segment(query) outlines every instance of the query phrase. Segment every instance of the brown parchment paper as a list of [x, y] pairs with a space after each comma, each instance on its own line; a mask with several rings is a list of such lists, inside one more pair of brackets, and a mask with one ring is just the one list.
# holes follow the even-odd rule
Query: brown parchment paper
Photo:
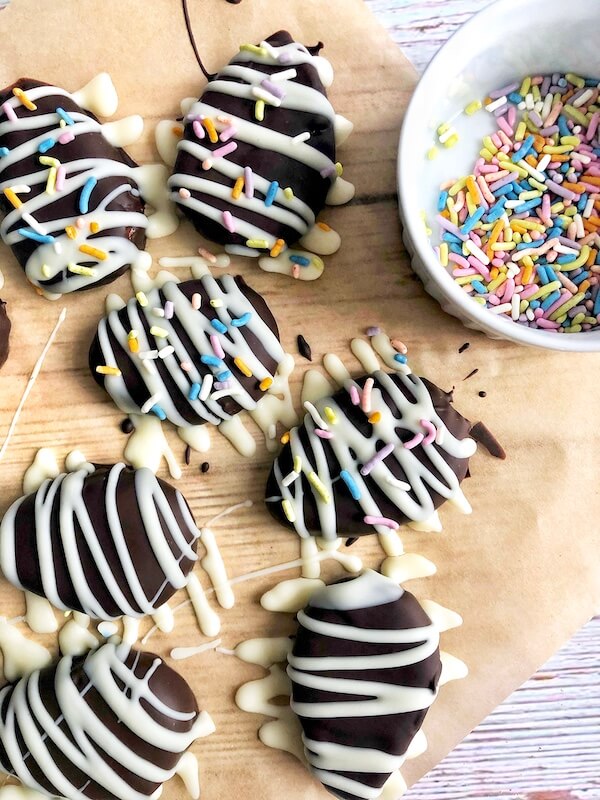
[[[505, 446], [509, 457], [503, 464], [478, 451], [465, 488], [475, 512], [467, 518], [447, 507], [442, 510], [443, 534], [404, 533], [406, 549], [422, 553], [438, 565], [438, 575], [410, 584], [411, 591], [461, 612], [465, 625], [444, 635], [443, 647], [469, 663], [470, 677], [444, 687], [425, 724], [430, 750], [403, 770], [410, 783], [427, 771], [600, 607], [599, 522], [600, 518], [598, 400], [600, 356], [542, 352], [488, 340], [442, 312], [412, 273], [400, 239], [395, 196], [395, 156], [400, 120], [416, 79], [413, 69], [359, 0], [245, 0], [238, 6], [219, 0], [189, 0], [193, 29], [209, 70], [219, 68], [243, 41], [256, 42], [283, 26], [309, 45], [322, 40], [337, 77], [329, 94], [337, 110], [355, 121], [355, 132], [339, 155], [358, 193], [350, 206], [327, 210], [322, 217], [343, 235], [343, 246], [315, 284], [262, 273], [254, 263], [240, 259], [233, 265], [266, 297], [279, 321], [285, 348], [296, 354], [295, 336], [304, 333], [317, 359], [328, 351], [336, 352], [358, 373], [359, 367], [348, 351], [349, 339], [375, 324], [408, 342], [413, 370], [455, 391], [456, 407], [473, 420], [483, 418]], [[159, 119], [177, 115], [179, 98], [198, 94], [204, 84], [187, 39], [179, 0], [15, 0], [0, 15], [0, 81], [6, 85], [24, 74], [76, 90], [100, 70], [112, 74], [121, 99], [118, 116], [140, 112], [146, 119], [145, 137], [128, 151], [140, 162], [156, 160], [152, 129]], [[23, 473], [39, 446], [53, 446], [60, 458], [77, 446], [93, 461], [118, 461], [125, 440], [118, 427], [122, 416], [87, 374], [87, 350], [107, 292], [101, 289], [52, 303], [35, 295], [6, 248], [0, 248], [0, 264], [7, 283], [2, 291], [14, 323], [11, 356], [0, 374], [0, 437], [4, 434], [41, 346], [64, 304], [69, 313], [24, 412], [12, 445], [0, 466], [0, 514], [19, 493]], [[200, 759], [204, 797], [208, 800], [233, 796], [314, 800], [327, 794], [292, 757], [262, 746], [255, 735], [261, 718], [238, 711], [233, 702], [234, 691], [246, 680], [262, 676], [263, 670], [211, 652], [177, 664], [217, 724], [217, 732], [194, 747]], [[296, 558], [298, 540], [271, 521], [260, 500], [271, 459], [259, 440], [256, 458], [245, 461], [220, 437], [214, 434], [209, 473], [201, 476], [197, 467], [204, 457], [195, 454], [180, 483], [200, 524], [231, 504], [250, 497], [256, 504], [214, 525], [231, 576]], [[249, 637], [286, 634], [294, 630], [291, 617], [263, 612], [257, 598], [280, 579], [278, 575], [237, 586], [235, 608], [222, 613], [222, 644], [228, 648]], [[190, 612], [184, 609], [171, 636], [156, 635], [148, 644], [163, 656], [174, 646], [203, 642]], [[186, 222], [174, 236], [149, 243], [152, 256], [192, 254], [200, 242]], [[21, 594], [0, 583], [1, 613], [9, 617], [23, 610]], [[383, 558], [374, 537], [366, 537], [354, 546], [367, 565], [377, 566]], [[164, 800], [185, 796], [177, 778], [165, 789]], [[129, 297], [131, 284], [125, 275], [110, 288]], [[299, 355], [293, 385], [297, 397], [305, 362]], [[182, 457], [184, 447], [171, 430], [166, 431], [176, 453]], [[472, 346], [460, 356], [457, 350], [467, 340]], [[480, 371], [466, 382], [462, 379], [475, 367]]]

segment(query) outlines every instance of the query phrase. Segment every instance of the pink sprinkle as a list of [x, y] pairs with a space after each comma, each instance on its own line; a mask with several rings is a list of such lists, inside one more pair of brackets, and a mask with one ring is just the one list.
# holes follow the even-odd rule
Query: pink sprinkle
[[218, 258], [214, 254], [204, 248], [199, 248], [198, 251], [199, 255], [212, 264], [216, 264]]
[[468, 269], [470, 265], [466, 258], [460, 255], [453, 252], [450, 252], [448, 256], [449, 261], [457, 264], [464, 269]]
[[6, 115], [7, 119], [14, 123], [18, 118], [14, 110], [8, 101], [2, 105], [2, 109]]
[[465, 277], [470, 275], [474, 275], [478, 274], [477, 270], [471, 268], [466, 269], [454, 269], [452, 272], [453, 277]]
[[331, 439], [335, 436], [334, 435], [331, 431], [327, 431], [319, 428], [315, 428], [315, 434], [321, 438], [326, 439]]
[[500, 300], [498, 296], [494, 294], [490, 294], [487, 299], [489, 304], [494, 306], [500, 304]]
[[222, 212], [222, 221], [225, 228], [231, 233], [235, 233], [236, 231], [234, 219], [230, 212], [226, 210]]
[[164, 319], [172, 319], [174, 312], [174, 306], [173, 301], [167, 300], [164, 305]]
[[213, 162], [209, 157], [202, 162], [202, 169], [206, 171], [210, 170], [213, 165]]
[[247, 198], [253, 198], [254, 194], [254, 188], [253, 173], [250, 167], [246, 166], [244, 169], [244, 193]]
[[529, 297], [537, 292], [539, 288], [537, 285], [533, 284], [525, 288], [521, 294], [522, 299], [528, 299]]
[[542, 318], [537, 318], [537, 325], [542, 328], [551, 329], [556, 329], [560, 327], [559, 323], [549, 320]]
[[237, 134], [237, 128], [230, 124], [220, 134], [220, 140], [223, 142], [227, 142]]
[[490, 164], [486, 164], [480, 168], [480, 171], [482, 175], [487, 175], [491, 173], [498, 173], [499, 169], [497, 165]]
[[205, 139], [205, 132], [203, 127], [201, 123], [198, 119], [195, 119], [193, 123], [193, 131], [195, 135], [198, 139]]
[[356, 385], [352, 384], [349, 391], [352, 404], [356, 406], [360, 405], [360, 396]]
[[511, 141], [508, 137], [503, 131], [499, 131], [498, 134], [499, 138], [501, 141], [503, 146], [511, 146]]
[[191, 371], [193, 367], [193, 366], [190, 362], [184, 361], [186, 362], [181, 362], [180, 367], [182, 371], [187, 372]]
[[78, 217], [80, 218], [77, 218], [76, 223], [75, 222], [77, 228], [82, 229], [85, 227], [85, 221], [82, 217]]
[[509, 126], [514, 129], [514, 127], [516, 120], [516, 109], [512, 104], [509, 108], [507, 115], [507, 119], [508, 123]]
[[237, 149], [237, 142], [231, 141], [221, 147], [214, 150], [212, 154], [213, 158], [218, 158], [223, 157], [233, 152]]
[[390, 341], [393, 348], [397, 351], [402, 354], [407, 354], [408, 350], [407, 346], [400, 340], [395, 338]]
[[195, 311], [196, 310], [200, 309], [201, 305], [201, 295], [198, 293], [193, 293], [191, 301], [192, 307]]
[[[394, 443], [390, 442], [380, 450], [366, 463], [360, 468], [360, 474], [367, 477], [377, 464], [378, 464], [391, 454], [394, 451], [395, 447]], [[421, 440], [423, 437], [421, 433]]]
[[502, 287], [503, 291], [501, 294], [501, 298], [502, 302], [506, 302], [510, 301], [514, 293], [515, 289], [515, 284], [514, 279], [508, 278]]
[[75, 139], [74, 134], [69, 131], [65, 131], [65, 132], [61, 134], [58, 138], [58, 142], [63, 145], [67, 144]]
[[298, 279], [300, 274], [300, 268], [298, 264], [294, 264], [292, 270], [292, 276], [294, 279]]
[[63, 164], [58, 167], [56, 175], [55, 187], [57, 191], [62, 191], [64, 188], [65, 179], [66, 175], [66, 170]]
[[407, 442], [404, 443], [404, 448], [409, 450], [413, 449], [423, 442], [425, 436], [419, 432], [414, 435], [414, 437]]
[[501, 116], [497, 120], [500, 129], [508, 136], [513, 136], [514, 132], [513, 128], [510, 125], [505, 117]]
[[395, 521], [388, 518], [383, 517], [379, 516], [372, 516], [368, 515], [363, 518], [366, 525], [380, 525], [389, 528], [393, 530], [398, 530], [399, 524]]
[[469, 256], [468, 260], [472, 267], [483, 276], [486, 280], [490, 280], [490, 273], [487, 267], [474, 256]]
[[181, 187], [178, 192], [181, 198], [184, 199], [188, 199], [191, 197], [191, 193], [187, 188], [183, 187]]
[[431, 420], [423, 419], [419, 422], [426, 431], [426, 435], [422, 442], [423, 445], [427, 445], [432, 443], [436, 439], [437, 431]]
[[371, 413], [371, 399], [372, 391], [374, 384], [374, 378], [368, 377], [365, 382], [363, 389], [361, 403], [361, 409], [366, 413]]
[[222, 347], [218, 337], [216, 334], [210, 335], [210, 340], [212, 348], [216, 356], [221, 359], [225, 359], [225, 354]]
[[491, 139], [495, 146], [499, 148], [504, 144], [497, 133], [493, 133], [495, 134], [492, 134]]

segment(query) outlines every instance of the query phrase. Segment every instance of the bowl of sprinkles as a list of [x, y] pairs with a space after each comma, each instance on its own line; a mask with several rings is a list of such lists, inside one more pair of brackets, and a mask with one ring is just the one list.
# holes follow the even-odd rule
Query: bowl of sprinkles
[[493, 337], [555, 350], [600, 351], [600, 49], [600, 16], [597, 2], [573, 0], [568, 4], [552, 0], [498, 0], [468, 21], [436, 55], [421, 79], [408, 108], [401, 133], [398, 162], [399, 203], [405, 241], [414, 268], [428, 290], [450, 314]]

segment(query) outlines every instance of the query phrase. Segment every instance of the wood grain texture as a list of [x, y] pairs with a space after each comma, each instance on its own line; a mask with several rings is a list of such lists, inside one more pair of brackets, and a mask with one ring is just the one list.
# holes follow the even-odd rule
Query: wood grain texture
[[[509, 796], [525, 800], [595, 800], [600, 797], [600, 616], [583, 628], [525, 684], [508, 698], [435, 768], [408, 791], [405, 800], [462, 800], [468, 798], [495, 800]], [[366, 0], [367, 4], [420, 72], [451, 34], [474, 13], [488, 5], [488, 0]]]

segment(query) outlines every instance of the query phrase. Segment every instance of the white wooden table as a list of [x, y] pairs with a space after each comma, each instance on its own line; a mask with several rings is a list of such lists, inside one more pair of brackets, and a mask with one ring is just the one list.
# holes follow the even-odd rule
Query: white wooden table
[[[520, 800], [600, 800], [600, 615], [587, 625], [525, 684], [506, 700], [433, 770], [405, 795], [405, 800], [497, 800], [508, 797]], [[450, 35], [473, 14], [489, 4], [489, 0], [364, 0], [420, 72]]]

